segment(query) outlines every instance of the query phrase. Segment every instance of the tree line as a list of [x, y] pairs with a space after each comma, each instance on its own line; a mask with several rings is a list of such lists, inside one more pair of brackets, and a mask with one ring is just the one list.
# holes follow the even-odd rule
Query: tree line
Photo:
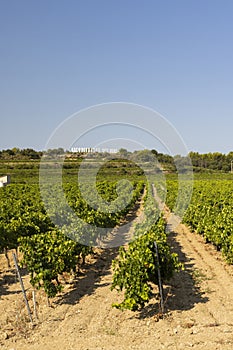
[[192, 163], [194, 168], [201, 168], [215, 170], [220, 170], [226, 172], [230, 172], [231, 170], [231, 162], [233, 162], [233, 151], [232, 151], [226, 155], [218, 152], [204, 154], [200, 154], [197, 152], [190, 152], [189, 156], [190, 156]]
[[[224, 154], [219, 152], [207, 153], [203, 154], [196, 152], [190, 152], [188, 156], [190, 158], [195, 171], [200, 171], [203, 169], [216, 171], [231, 172], [231, 165], [233, 161], [233, 150], [227, 154]], [[167, 154], [160, 153], [156, 150], [140, 150], [131, 152], [121, 147], [115, 157], [124, 157], [129, 159], [133, 161], [138, 160], [146, 162], [151, 162], [155, 157], [157, 161], [167, 169], [174, 172], [176, 168], [175, 164], [179, 163], [184, 164], [187, 158], [179, 155], [172, 156]], [[44, 153], [43, 151], [37, 151], [31, 148], [21, 149], [15, 147], [11, 149], [0, 150], [0, 160], [40, 160]], [[68, 151], [66, 151], [62, 148], [55, 149], [50, 149], [46, 151], [46, 153], [48, 156], [54, 157], [66, 154], [70, 158], [79, 158], [80, 154], [73, 153]], [[101, 153], [99, 156], [100, 157], [106, 156]]]

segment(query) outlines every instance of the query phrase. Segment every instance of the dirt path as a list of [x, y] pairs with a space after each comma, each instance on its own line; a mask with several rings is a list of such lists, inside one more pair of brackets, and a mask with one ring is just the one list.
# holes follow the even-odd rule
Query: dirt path
[[[111, 262], [118, 252], [116, 248], [104, 250], [102, 254], [96, 257], [92, 265], [88, 265], [85, 270], [85, 275], [80, 277], [75, 286], [67, 285], [65, 297], [56, 298], [53, 309], [46, 307], [44, 298], [40, 301], [40, 323], [28, 333], [19, 333], [14, 337], [3, 340], [8, 336], [4, 332], [0, 344], [4, 350], [54, 350], [89, 350], [112, 349], [121, 350], [135, 349], [139, 350], [176, 349], [204, 349], [208, 350], [219, 349], [229, 350], [233, 348], [233, 267], [225, 264], [222, 260], [221, 255], [210, 246], [205, 244], [200, 236], [192, 233], [183, 225], [179, 225], [169, 237], [174, 251], [178, 253], [186, 269], [173, 277], [171, 286], [165, 286], [165, 292], [168, 297], [166, 305], [168, 315], [158, 321], [158, 301], [154, 300], [141, 312], [120, 311], [112, 308], [111, 304], [122, 299], [115, 291], [110, 292], [111, 278]], [[4, 294], [0, 302], [0, 311], [15, 312], [16, 305], [11, 302], [20, 295], [14, 289], [16, 284], [12, 284]], [[165, 215], [168, 220], [170, 214], [167, 210]], [[23, 277], [27, 286], [27, 276]]]

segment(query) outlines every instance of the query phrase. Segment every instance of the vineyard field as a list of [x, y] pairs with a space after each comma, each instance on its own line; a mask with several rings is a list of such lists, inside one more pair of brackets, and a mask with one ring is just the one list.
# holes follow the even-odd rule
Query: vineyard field
[[[223, 176], [219, 175], [213, 178], [204, 176], [201, 178], [200, 174], [196, 180], [195, 178], [193, 189], [192, 198], [183, 218], [183, 223], [187, 224], [192, 230], [202, 235], [207, 243], [211, 243], [215, 246], [217, 250], [221, 250], [223, 255], [228, 263], [233, 264], [233, 197], [233, 183], [232, 174]], [[169, 208], [173, 209], [175, 206], [175, 202], [178, 185], [176, 180], [167, 180], [167, 195], [166, 202]], [[175, 211], [179, 216], [179, 207]], [[185, 184], [184, 187], [183, 197], [185, 198]]]
[[[233, 323], [231, 302], [233, 273], [230, 247], [232, 234], [232, 183], [230, 174], [217, 175], [201, 174], [195, 175], [192, 198], [187, 209], [188, 190], [191, 186], [188, 182], [182, 186], [182, 200], [176, 203], [178, 184], [176, 174], [166, 174], [166, 190], [163, 181], [156, 188], [156, 178], [150, 177], [150, 181], [155, 184], [157, 195], [166, 200], [168, 206], [178, 214], [186, 210], [183, 222], [169, 235], [166, 224], [170, 214], [166, 206], [164, 213], [160, 213], [149, 183], [140, 168], [124, 161], [123, 168], [118, 162], [109, 162], [101, 167], [94, 187], [90, 179], [95, 172], [91, 165], [84, 182], [78, 185], [77, 174], [80, 164], [69, 163], [62, 171], [62, 190], [70, 212], [65, 211], [62, 201], [56, 198], [57, 185], [44, 184], [49, 198], [42, 198], [37, 165], [32, 169], [13, 169], [15, 173], [9, 186], [1, 188], [0, 207], [0, 243], [2, 252], [18, 248], [21, 270], [30, 306], [33, 311], [32, 291], [36, 289], [38, 318], [35, 328], [31, 329], [19, 285], [15, 278], [10, 253], [11, 267], [7, 267], [4, 255], [0, 254], [1, 268], [0, 275], [1, 307], [0, 324], [3, 332], [0, 336], [0, 344], [5, 349], [44, 350], [69, 348], [83, 350], [95, 348], [112, 349], [131, 349], [134, 342], [137, 348], [150, 350], [166, 348], [177, 349], [193, 347], [199, 350], [206, 348], [231, 349], [233, 345], [231, 327]], [[127, 235], [129, 227], [135, 238], [125, 246], [105, 249], [95, 248], [95, 241], [113, 230]], [[158, 286], [158, 266], [160, 270], [164, 289], [166, 315], [161, 314]], [[88, 228], [90, 247], [79, 243]], [[71, 212], [76, 213], [88, 226], [75, 222]], [[57, 170], [49, 164], [48, 179], [52, 179]], [[156, 240], [159, 250], [159, 263], [156, 257], [154, 246]], [[95, 227], [106, 229], [101, 237]], [[228, 265], [220, 258], [220, 249]], [[216, 246], [216, 252], [211, 245], [204, 242], [210, 242]], [[51, 307], [46, 305], [49, 296]], [[127, 197], [121, 193], [131, 193]], [[191, 233], [188, 228], [198, 233]]]
[[[45, 210], [38, 184], [27, 184], [13, 183], [6, 187], [0, 189], [1, 193], [0, 200], [0, 250], [5, 252], [6, 256], [9, 249], [19, 249], [23, 254], [23, 258], [20, 262], [22, 266], [26, 266], [31, 276], [31, 282], [33, 286], [44, 289], [49, 297], [53, 297], [62, 289], [59, 280], [59, 275], [76, 270], [77, 266], [84, 262], [86, 257], [92, 250], [92, 246], [96, 246], [96, 239], [100, 238], [98, 228], [106, 228], [102, 234], [106, 234], [122, 220], [133, 207], [142, 194], [144, 187], [144, 181], [134, 181], [131, 188], [128, 182], [122, 184], [121, 193], [132, 193], [132, 197], [125, 203], [125, 195], [117, 197], [116, 188], [116, 182], [103, 180], [97, 183], [97, 192], [102, 199], [116, 204], [108, 211], [95, 210], [92, 205], [93, 190], [88, 181], [85, 185], [85, 192], [89, 199], [90, 205], [82, 198], [80, 187], [73, 182], [64, 182], [63, 186], [66, 199], [68, 204], [75, 214], [71, 217], [62, 202], [57, 200], [57, 186], [46, 188], [46, 193], [49, 198], [49, 211]], [[82, 237], [88, 235], [89, 246], [82, 244], [82, 238]], [[75, 215], [80, 216], [80, 223], [75, 221]]]

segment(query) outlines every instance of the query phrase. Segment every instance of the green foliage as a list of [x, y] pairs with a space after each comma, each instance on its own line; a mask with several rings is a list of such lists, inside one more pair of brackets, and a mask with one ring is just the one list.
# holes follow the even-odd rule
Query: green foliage
[[0, 250], [16, 248], [18, 247], [18, 238], [22, 236], [30, 236], [40, 232], [45, 232], [51, 229], [53, 226], [49, 218], [46, 214], [40, 198], [38, 186], [34, 185], [10, 185], [0, 189], [1, 194], [0, 199]]
[[[145, 210], [146, 217], [144, 222], [136, 225], [136, 239], [129, 243], [128, 247], [121, 247], [119, 253], [119, 257], [112, 262], [113, 269], [114, 273], [112, 287], [110, 288], [120, 291], [124, 291], [124, 299], [122, 303], [112, 305], [121, 309], [129, 309], [134, 311], [144, 306], [152, 296], [152, 284], [158, 284], [158, 267], [160, 268], [162, 280], [169, 280], [172, 276], [174, 271], [179, 270], [181, 266], [175, 253], [171, 253], [167, 240], [167, 236], [165, 230], [165, 222], [163, 218], [158, 218], [158, 211], [155, 207], [155, 203], [148, 199], [147, 206]], [[159, 252], [159, 265], [158, 263], [154, 247], [155, 240], [157, 244]]]
[[[233, 215], [232, 211], [233, 203], [232, 193], [233, 189], [233, 185], [232, 180], [222, 180], [214, 178], [214, 179], [209, 178], [208, 180], [195, 180], [193, 193], [191, 202], [183, 218], [183, 222], [190, 226], [191, 229], [204, 236], [206, 242], [210, 242], [219, 250], [221, 250], [227, 262], [233, 264]], [[177, 183], [172, 181], [168, 182], [168, 189], [167, 204], [171, 209], [174, 205], [174, 196], [177, 192]]]
[[190, 152], [189, 156], [190, 156], [192, 163], [194, 167], [194, 171], [199, 171], [202, 169], [207, 169], [217, 171], [229, 172], [231, 169], [231, 162], [233, 159], [233, 152], [231, 152], [227, 155], [217, 152], [204, 154], [200, 154], [197, 152]]
[[182, 179], [176, 180], [167, 180], [166, 185], [167, 189], [166, 200], [166, 204], [175, 214], [179, 216], [183, 216], [186, 210], [187, 210], [190, 203], [192, 192], [193, 182], [189, 180]]
[[75, 269], [80, 254], [82, 250], [82, 247], [62, 234], [61, 232], [54, 230], [42, 234], [38, 234], [28, 237], [22, 237], [19, 239], [20, 251], [23, 252], [23, 258], [20, 265], [25, 265], [30, 273], [30, 281], [33, 286], [39, 289], [39, 288], [43, 287], [48, 297], [54, 297], [62, 288], [58, 278], [63, 272], [70, 272]]
[[[133, 183], [133, 189], [129, 203], [124, 203], [125, 195], [130, 188], [129, 183], [121, 184], [123, 187], [120, 195], [118, 195], [116, 183], [104, 181], [96, 184], [99, 194], [104, 200], [109, 202], [113, 210], [108, 212], [97, 210], [92, 207], [93, 193], [92, 189], [89, 183], [84, 184], [86, 187], [86, 193], [90, 201], [90, 205], [85, 201], [78, 185], [74, 183], [70, 183], [64, 184], [64, 189], [68, 203], [73, 208], [75, 215], [83, 219], [83, 223], [77, 225], [64, 206], [58, 199], [57, 187], [49, 186], [47, 193], [50, 207], [47, 214], [40, 196], [40, 190], [38, 185], [33, 185], [12, 184], [6, 187], [0, 189], [1, 194], [0, 199], [0, 251], [6, 250], [19, 247], [23, 254], [22, 264], [26, 266], [31, 275], [31, 283], [37, 288], [43, 288], [49, 297], [53, 297], [61, 290], [61, 286], [59, 282], [59, 276], [64, 272], [69, 272], [75, 269], [76, 265], [84, 262], [86, 255], [92, 251], [91, 247], [82, 245], [80, 239], [83, 235], [90, 235], [90, 240], [95, 245], [98, 232], [97, 227], [105, 227], [110, 229], [120, 222], [128, 212], [134, 205], [143, 192], [144, 186], [144, 182], [137, 182]], [[60, 232], [55, 226], [54, 222], [59, 223]], [[91, 231], [87, 223], [92, 225]], [[117, 210], [119, 204], [121, 209]], [[86, 230], [86, 225], [88, 228], [88, 233]]]
[[20, 150], [19, 148], [13, 147], [15, 148], [0, 151], [0, 159], [5, 159], [9, 160], [10, 159], [40, 159], [41, 155], [42, 157], [42, 152], [38, 152], [34, 150], [29, 148]]

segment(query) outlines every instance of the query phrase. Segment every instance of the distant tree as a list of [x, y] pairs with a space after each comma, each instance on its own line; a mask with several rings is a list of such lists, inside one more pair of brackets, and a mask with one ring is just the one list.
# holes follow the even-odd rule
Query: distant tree
[[122, 148], [121, 147], [118, 151], [118, 154], [122, 157], [127, 157], [129, 154], [130, 153], [126, 150], [128, 149]]
[[193, 166], [197, 168], [203, 168], [213, 170], [217, 170], [228, 171], [230, 170], [230, 166], [231, 158], [231, 156], [233, 161], [233, 152], [226, 156], [227, 155], [217, 152], [204, 154], [200, 154], [197, 152], [190, 152], [189, 155], [191, 159]]
[[16, 147], [14, 147], [15, 148], [12, 148], [13, 153], [14, 151], [14, 155], [19, 155], [20, 153], [20, 149]]
[[21, 150], [21, 155], [30, 159], [39, 159], [40, 157], [39, 153], [33, 149], [29, 148]]

